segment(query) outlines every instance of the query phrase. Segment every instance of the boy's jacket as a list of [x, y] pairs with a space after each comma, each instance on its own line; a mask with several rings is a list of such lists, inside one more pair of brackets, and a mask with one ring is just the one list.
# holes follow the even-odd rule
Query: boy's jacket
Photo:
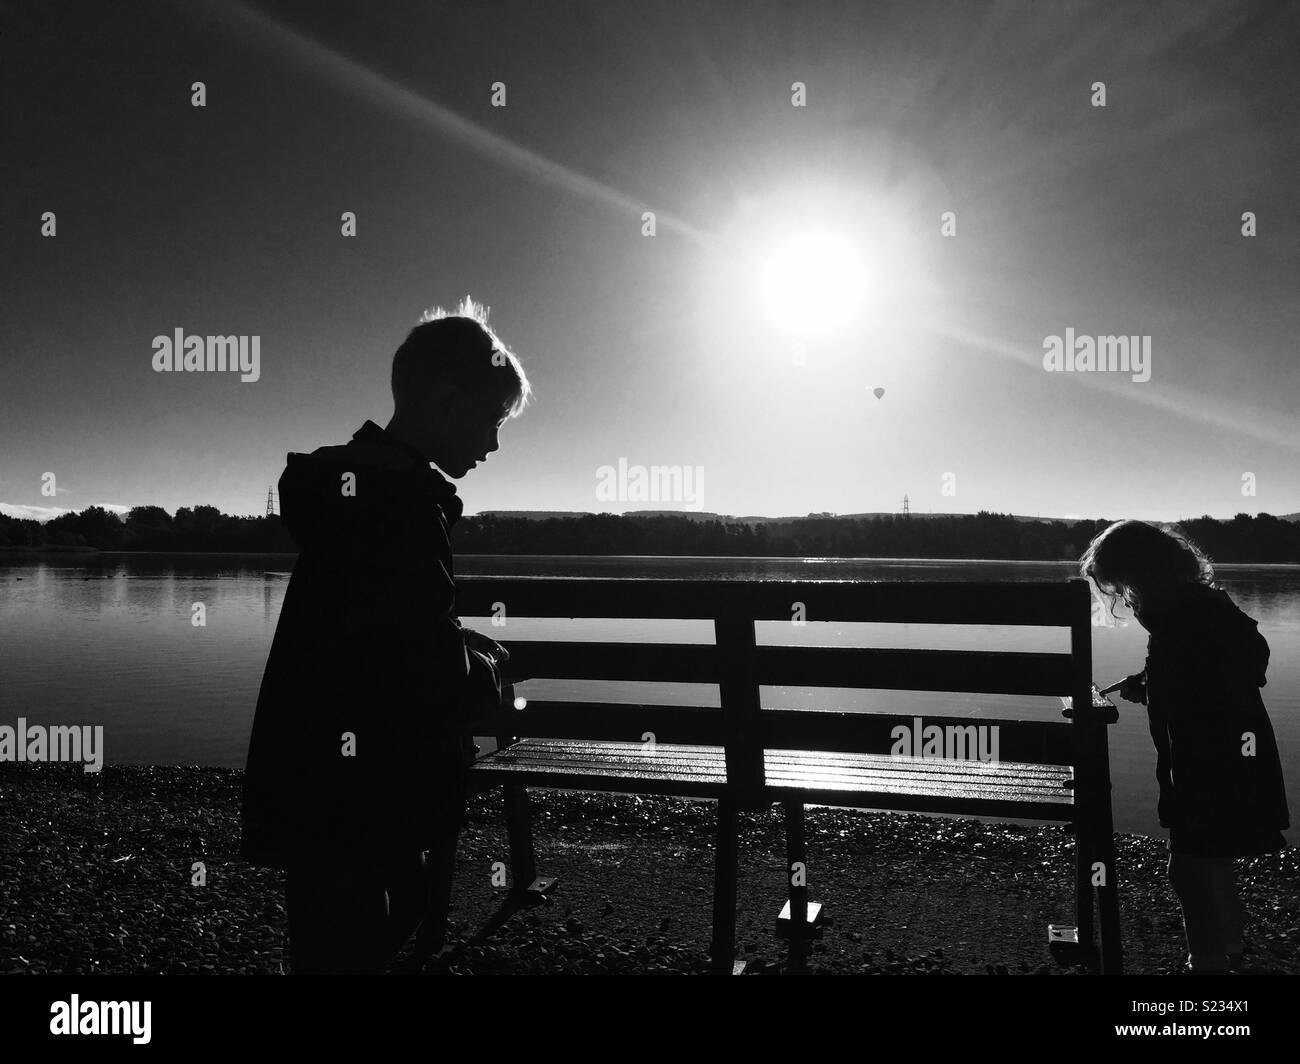
[[464, 808], [466, 722], [487, 697], [499, 697], [500, 679], [489, 659], [467, 648], [456, 613], [449, 530], [463, 510], [454, 488], [419, 454], [368, 420], [347, 445], [323, 447], [307, 455], [290, 452], [279, 486], [282, 519], [299, 549], [260, 688], [244, 780], [241, 855], [247, 860], [280, 868], [302, 857], [353, 859], [427, 849], [458, 831]]
[[1289, 814], [1278, 748], [1259, 690], [1265, 683], [1270, 650], [1255, 621], [1241, 611], [1223, 591], [1198, 584], [1185, 587], [1165, 614], [1149, 621], [1150, 634], [1145, 674], [1149, 723], [1157, 751], [1157, 776], [1160, 788], [1160, 820], [1163, 826], [1225, 841], [1229, 847], [1239, 844], [1246, 853], [1253, 838], [1289, 827]]

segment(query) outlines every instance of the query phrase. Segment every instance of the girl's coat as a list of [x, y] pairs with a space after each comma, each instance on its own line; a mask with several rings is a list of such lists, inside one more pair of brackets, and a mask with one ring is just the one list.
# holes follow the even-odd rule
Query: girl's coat
[[1290, 824], [1278, 746], [1258, 688], [1264, 685], [1270, 650], [1255, 621], [1243, 613], [1222, 590], [1189, 583], [1157, 616], [1140, 616], [1150, 635], [1144, 674], [1150, 731], [1156, 747], [1160, 823], [1170, 829], [1170, 850], [1204, 856], [1240, 856], [1282, 849], [1286, 843], [1279, 832]]

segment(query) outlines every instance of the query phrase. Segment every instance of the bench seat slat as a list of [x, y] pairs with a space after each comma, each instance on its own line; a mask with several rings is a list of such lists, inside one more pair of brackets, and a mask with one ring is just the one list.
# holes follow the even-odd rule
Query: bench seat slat
[[1011, 794], [1055, 802], [1056, 797], [1062, 797], [1062, 804], [1068, 804], [1068, 793], [1062, 788], [1045, 785], [1033, 786], [1005, 777], [995, 782], [984, 781], [960, 776], [941, 777], [900, 773], [893, 774], [845, 773], [788, 770], [767, 772], [767, 781], [770, 786], [791, 786], [796, 784], [806, 788], [829, 788], [837, 790], [860, 790], [865, 792], [951, 794], [963, 793], [988, 795]]
[[476, 767], [515, 765], [523, 767], [587, 767], [595, 771], [634, 771], [675, 775], [691, 774], [714, 775], [725, 782], [726, 776], [724, 751], [722, 747], [676, 747], [661, 745], [652, 750], [643, 744], [578, 740], [542, 740], [528, 739], [489, 755], [476, 763]]
[[940, 779], [951, 778], [987, 780], [993, 786], [1003, 780], [1024, 781], [1029, 784], [1060, 786], [1060, 780], [1071, 778], [1070, 768], [1063, 766], [1028, 765], [1016, 762], [985, 764], [979, 762], [932, 759], [895, 758], [886, 755], [848, 755], [834, 759], [783, 758], [776, 752], [768, 750], [766, 758], [768, 778], [777, 772], [809, 772], [813, 766], [830, 773], [861, 773], [874, 775]]
[[786, 797], [803, 803], [909, 812], [1001, 817], [1019, 820], [1073, 821], [1077, 816], [1072, 803], [1044, 801], [1030, 797], [1020, 799], [1006, 796], [993, 801], [979, 793], [967, 795], [948, 792], [936, 795], [912, 792], [885, 792], [869, 793], [829, 789], [810, 789], [798, 786], [768, 786], [767, 796], [778, 801]]
[[659, 744], [652, 752], [646, 744], [580, 740], [526, 739], [478, 760], [471, 771], [471, 779], [487, 785], [505, 781], [565, 789], [594, 789], [620, 792], [666, 794], [703, 797], [723, 797], [727, 789], [725, 750], [721, 747], [677, 747]]
[[[887, 755], [827, 755], [799, 750], [769, 750], [766, 754], [766, 795], [778, 801], [783, 793], [804, 794], [806, 800], [867, 807], [880, 806], [913, 810], [962, 811], [1046, 819], [1069, 819], [1074, 794], [1061, 785], [1073, 775], [1068, 767], [891, 757]], [[727, 789], [725, 753], [722, 747], [658, 745], [581, 740], [527, 739], [480, 759], [471, 773], [482, 783], [512, 781], [561, 788], [643, 791], [721, 797]]]
[[[721, 711], [715, 706], [675, 706], [627, 703], [550, 701], [531, 699], [523, 710], [503, 709], [478, 720], [474, 734], [637, 742], [647, 731], [655, 735], [661, 744], [671, 743], [675, 749], [697, 744], [722, 746], [726, 733]], [[764, 747], [815, 751], [828, 760], [844, 754], [889, 753], [896, 744], [892, 731], [897, 725], [913, 726], [917, 716], [892, 713], [773, 709], [761, 710], [759, 735]], [[1001, 731], [1000, 752], [1004, 761], [1032, 765], [1067, 765], [1072, 761], [1074, 739], [1069, 723], [1038, 720], [1018, 720], [983, 717], [923, 716], [923, 723], [941, 728], [997, 727]]]

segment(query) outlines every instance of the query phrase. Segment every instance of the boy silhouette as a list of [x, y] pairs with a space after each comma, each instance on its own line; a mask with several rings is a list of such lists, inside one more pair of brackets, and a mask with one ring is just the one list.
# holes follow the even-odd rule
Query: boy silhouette
[[478, 633], [462, 628], [455, 611], [450, 531], [463, 507], [447, 476], [457, 480], [498, 448], [498, 432], [506, 420], [521, 413], [532, 392], [519, 362], [487, 325], [487, 311], [467, 298], [454, 314], [436, 309], [412, 330], [393, 356], [391, 380], [395, 412], [384, 429], [368, 419], [347, 444], [290, 454], [279, 484], [282, 519], [299, 549], [260, 688], [243, 785], [241, 856], [249, 862], [284, 869], [292, 972], [382, 972], [423, 919], [421, 945], [432, 950], [442, 945], [457, 838], [464, 814], [466, 772], [474, 751], [465, 725], [499, 698], [504, 648]]

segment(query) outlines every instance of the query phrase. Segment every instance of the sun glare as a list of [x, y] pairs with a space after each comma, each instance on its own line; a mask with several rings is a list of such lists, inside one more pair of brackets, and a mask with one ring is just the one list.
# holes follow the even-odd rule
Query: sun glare
[[868, 271], [857, 249], [850, 240], [833, 234], [815, 231], [796, 234], [760, 261], [758, 290], [763, 310], [775, 324], [783, 328], [806, 331], [810, 328], [832, 330], [843, 326], [854, 317], [868, 291]]
[[924, 242], [916, 231], [919, 208], [871, 185], [848, 180], [837, 182], [793, 183], [759, 194], [739, 195], [733, 211], [719, 224], [711, 253], [700, 258], [701, 323], [709, 322], [700, 339], [710, 351], [723, 348], [792, 365], [829, 365], [831, 359], [864, 361], [900, 347], [909, 331], [931, 319], [942, 302], [930, 278]]

